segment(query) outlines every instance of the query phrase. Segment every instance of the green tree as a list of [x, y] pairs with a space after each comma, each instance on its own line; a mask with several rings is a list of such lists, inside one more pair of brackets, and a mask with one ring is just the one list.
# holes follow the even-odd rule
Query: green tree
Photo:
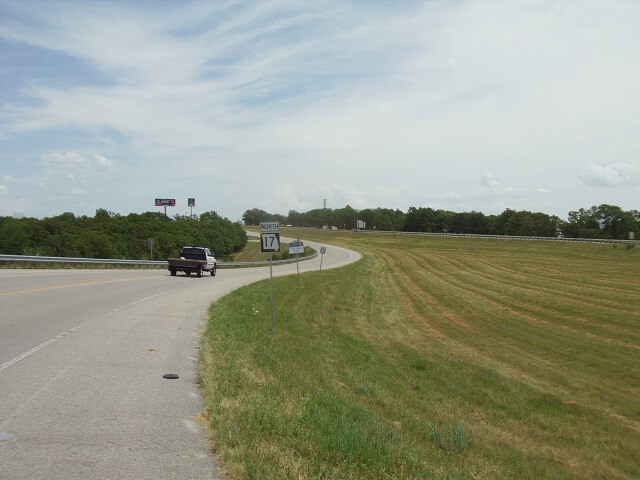
[[593, 210], [596, 207], [592, 207], [592, 209], [586, 210], [582, 208], [576, 211], [569, 212], [568, 217], [568, 221], [564, 226], [563, 232], [564, 236], [571, 238], [599, 238], [601, 231], [599, 221], [595, 216]]
[[348, 205], [341, 209], [336, 209], [332, 210], [330, 218], [330, 224], [335, 226], [341, 229], [352, 229], [356, 228], [357, 212], [350, 206]]
[[632, 213], [623, 211], [620, 207], [606, 204], [603, 204], [597, 207], [592, 207], [591, 211], [594, 217], [599, 223], [601, 231], [600, 235], [604, 238], [619, 239], [626, 239], [629, 232], [635, 231], [637, 226]]
[[254, 208], [255, 209], [248, 210], [243, 214], [242, 219], [245, 225], [259, 225], [260, 222], [271, 221], [269, 220], [272, 215], [265, 211], [260, 209]]
[[23, 247], [27, 244], [28, 238], [27, 234], [20, 220], [8, 217], [9, 218], [4, 218], [0, 226], [0, 253], [11, 255], [18, 255], [23, 253]]

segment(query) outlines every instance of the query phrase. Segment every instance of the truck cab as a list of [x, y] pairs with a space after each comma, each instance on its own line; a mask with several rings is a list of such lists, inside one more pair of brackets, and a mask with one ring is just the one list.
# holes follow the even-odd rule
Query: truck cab
[[209, 249], [205, 247], [191, 246], [182, 246], [180, 253], [180, 258], [172, 258], [168, 259], [168, 264], [171, 275], [175, 275], [177, 271], [182, 271], [189, 275], [194, 272], [200, 277], [203, 271], [209, 271], [212, 277], [216, 275], [216, 259]]
[[213, 269], [216, 264], [216, 260], [214, 256], [207, 247], [201, 247], [183, 246], [180, 253], [180, 257], [185, 259], [202, 260], [206, 261], [206, 264], [203, 264], [203, 270], [209, 271]]

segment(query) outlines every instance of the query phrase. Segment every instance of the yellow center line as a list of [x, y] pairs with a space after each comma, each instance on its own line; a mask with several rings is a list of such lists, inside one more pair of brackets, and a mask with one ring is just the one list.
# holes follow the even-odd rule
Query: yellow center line
[[125, 281], [130, 281], [153, 278], [164, 278], [162, 277], [152, 277], [146, 276], [144, 277], [121, 278], [105, 280], [101, 280], [81, 282], [61, 284], [43, 286], [37, 287], [33, 287], [15, 290], [10, 290], [0, 291], [0, 295], [4, 295], [21, 293], [37, 291], [71, 287], [79, 286], [83, 286], [95, 284], [111, 283]]

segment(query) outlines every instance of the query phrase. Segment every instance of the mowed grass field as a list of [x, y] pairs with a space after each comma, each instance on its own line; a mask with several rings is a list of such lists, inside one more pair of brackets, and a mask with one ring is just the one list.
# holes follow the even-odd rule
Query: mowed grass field
[[455, 238], [424, 238], [310, 231], [282, 233], [344, 246], [363, 252], [363, 259], [352, 266], [303, 275], [300, 288], [295, 277], [275, 278], [276, 333], [271, 335], [268, 281], [248, 286], [213, 304], [202, 345], [200, 382], [205, 396], [213, 449], [220, 454], [227, 472], [232, 479], [386, 479], [640, 479], [640, 248], [606, 245]]

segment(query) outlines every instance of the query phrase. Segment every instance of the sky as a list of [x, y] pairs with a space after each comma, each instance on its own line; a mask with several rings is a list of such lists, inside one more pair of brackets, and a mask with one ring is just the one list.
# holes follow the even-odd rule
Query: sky
[[323, 207], [324, 198], [329, 208], [391, 208], [407, 211], [410, 206], [498, 214], [507, 208], [548, 213], [566, 219], [569, 211], [605, 203], [640, 211], [640, 1], [582, 0], [300, 1], [64, 1], [0, 0], [0, 216], [50, 217], [65, 212], [93, 216], [99, 207], [122, 215], [156, 210], [154, 198], [176, 198], [168, 214], [188, 214], [187, 197], [196, 198], [195, 214], [212, 211], [235, 221], [252, 207], [283, 214]]

